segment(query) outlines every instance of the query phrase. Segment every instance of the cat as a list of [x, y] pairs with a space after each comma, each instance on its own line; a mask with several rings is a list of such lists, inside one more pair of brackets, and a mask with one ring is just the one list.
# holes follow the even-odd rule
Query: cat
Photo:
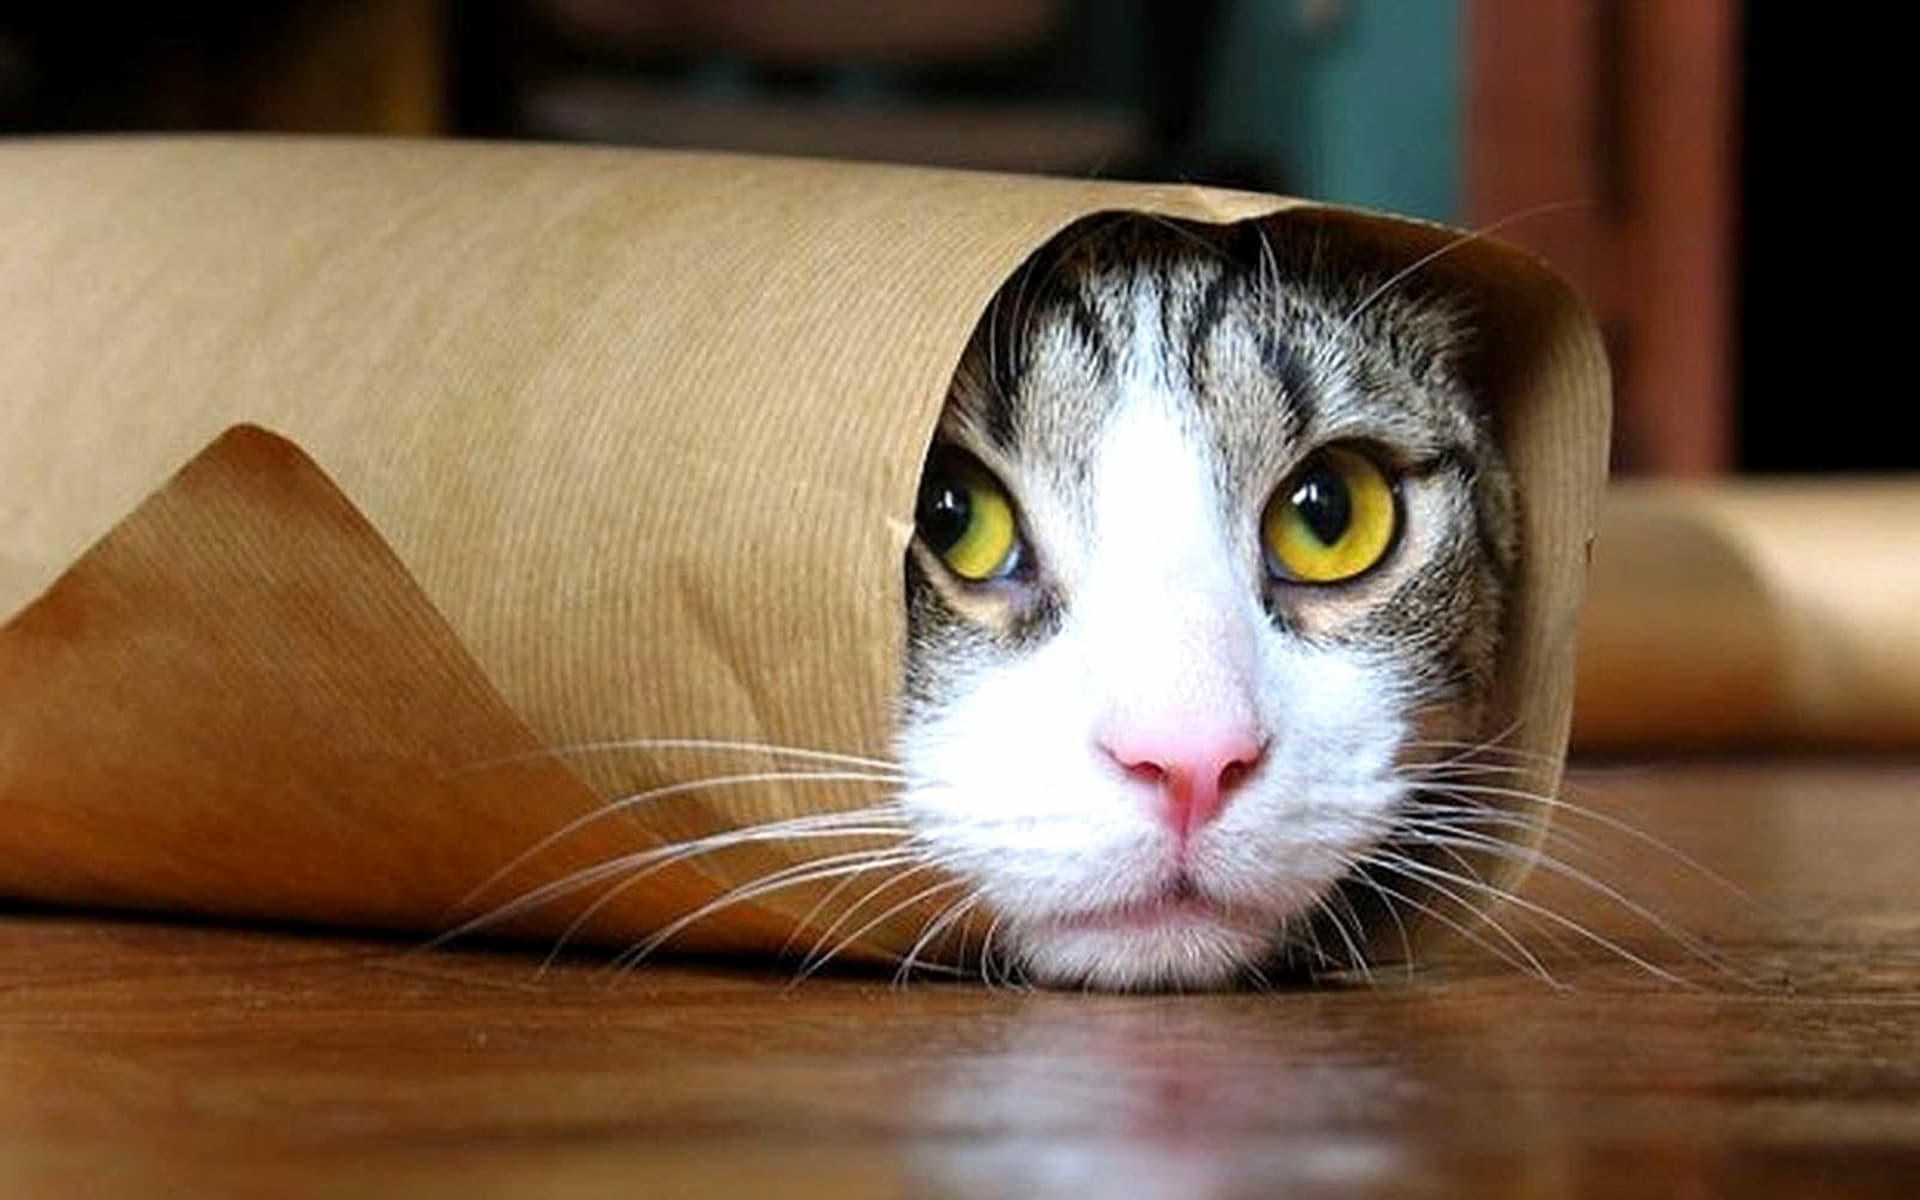
[[1471, 799], [1502, 790], [1471, 783], [1484, 750], [1505, 614], [1522, 551], [1515, 493], [1490, 409], [1473, 387], [1474, 336], [1466, 297], [1422, 283], [1407, 263], [1378, 262], [1313, 230], [1270, 223], [1224, 227], [1107, 214], [1074, 224], [1035, 254], [989, 303], [961, 358], [922, 469], [913, 536], [903, 561], [906, 632], [892, 762], [803, 747], [650, 738], [571, 748], [770, 754], [780, 772], [688, 779], [625, 797], [558, 830], [475, 889], [469, 901], [585, 822], [684, 792], [758, 778], [858, 779], [890, 788], [880, 804], [730, 829], [623, 856], [540, 886], [442, 935], [442, 942], [610, 880], [620, 880], [571, 922], [555, 953], [622, 887], [673, 863], [782, 839], [881, 838], [876, 849], [819, 855], [743, 882], [660, 927], [621, 957], [635, 964], [713, 914], [762, 894], [839, 880], [796, 929], [827, 922], [800, 966], [806, 976], [886, 919], [938, 897], [899, 973], [927, 964], [944, 932], [985, 977], [1112, 989], [1217, 988], [1275, 970], [1366, 969], [1366, 922], [1432, 917], [1516, 965], [1543, 969], [1497, 925], [1489, 941], [1455, 918], [1492, 890], [1461, 852], [1514, 855], [1506, 836], [1540, 829]]
[[988, 954], [1005, 974], [1047, 985], [1121, 989], [1218, 987], [1291, 963], [1360, 958], [1353, 896], [1401, 897], [1419, 880], [1391, 846], [1421, 814], [1420, 764], [1484, 738], [1505, 610], [1521, 551], [1513, 487], [1490, 412], [1471, 387], [1472, 329], [1467, 301], [1328, 248], [1321, 234], [1107, 215], [1072, 226], [1032, 259], [991, 302], [961, 360], [924, 468], [905, 576], [908, 627], [895, 751], [906, 780], [897, 802], [923, 854], [965, 882], [971, 901], [993, 915]]

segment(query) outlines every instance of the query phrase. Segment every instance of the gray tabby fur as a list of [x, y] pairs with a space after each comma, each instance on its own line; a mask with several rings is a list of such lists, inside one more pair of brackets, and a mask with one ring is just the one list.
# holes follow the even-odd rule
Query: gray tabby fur
[[[971, 452], [1004, 483], [1020, 509], [1027, 555], [1013, 579], [983, 586], [958, 580], [917, 540], [906, 561], [909, 635], [900, 721], [902, 763], [926, 792], [964, 786], [924, 760], [971, 688], [1044, 650], [1085, 602], [1074, 540], [1106, 537], [1090, 486], [1103, 438], [1125, 397], [1149, 386], [1173, 411], [1181, 434], [1212, 478], [1222, 543], [1276, 638], [1378, 671], [1380, 703], [1396, 709], [1388, 740], [1400, 765], [1432, 759], [1440, 742], [1478, 740], [1497, 660], [1504, 601], [1520, 554], [1514, 496], [1490, 417], [1473, 396], [1471, 313], [1457, 296], [1426, 294], [1417, 278], [1379, 290], [1394, 268], [1277, 222], [1220, 229], [1147, 218], [1104, 216], [1081, 222], [1058, 237], [1005, 286], [985, 314], [957, 372], [936, 439]], [[1407, 526], [1381, 566], [1351, 582], [1317, 588], [1277, 581], [1263, 567], [1259, 517], [1273, 491], [1318, 447], [1362, 446], [1397, 475]], [[1231, 965], [1259, 969], [1247, 950], [1181, 952], [1129, 967], [1123, 947], [1094, 965], [1047, 966], [1043, 934], [1019, 937], [1025, 892], [983, 876], [983, 893], [1013, 926], [1004, 953], [1048, 981], [1138, 986], [1216, 982]], [[927, 843], [964, 875], [972, 870], [962, 802], [920, 820]], [[1293, 955], [1325, 904], [1310, 912], [1274, 912], [1273, 954]], [[1414, 810], [1417, 788], [1395, 793], [1394, 813]]]

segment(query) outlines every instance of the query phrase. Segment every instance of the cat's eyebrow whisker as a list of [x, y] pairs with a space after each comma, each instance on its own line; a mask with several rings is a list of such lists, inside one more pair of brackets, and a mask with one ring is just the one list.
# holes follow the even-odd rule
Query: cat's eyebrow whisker
[[1396, 271], [1361, 299], [1349, 312], [1336, 332], [1336, 336], [1343, 336], [1360, 316], [1390, 290], [1431, 263], [1466, 246], [1485, 239], [1503, 230], [1533, 219], [1591, 205], [1591, 201], [1583, 199], [1569, 199], [1536, 204], [1470, 231], [1459, 234]]
[[1000, 393], [1000, 378], [1004, 378], [1000, 372], [1000, 301], [1003, 295], [996, 291], [992, 300], [987, 301], [987, 313], [981, 317], [981, 326], [987, 330], [987, 389]]
[[623, 872], [636, 871], [648, 875], [692, 858], [739, 845], [824, 838], [867, 837], [906, 837], [905, 831], [898, 826], [873, 823], [871, 814], [857, 812], [824, 814], [761, 825], [628, 853], [578, 870], [538, 886], [444, 932], [428, 942], [429, 947], [441, 945], [501, 923]]
[[506, 877], [541, 853], [587, 826], [642, 804], [713, 789], [765, 783], [813, 784], [818, 783], [861, 783], [898, 784], [893, 777], [854, 771], [825, 771], [821, 772], [760, 772], [714, 776], [677, 782], [615, 799], [578, 816], [542, 838], [491, 874], [452, 905], [454, 912], [467, 907]]
[[631, 738], [581, 742], [555, 747], [549, 747], [477, 762], [450, 772], [455, 776], [482, 772], [540, 760], [648, 750], [753, 754], [776, 759], [785, 759], [885, 771], [904, 778], [901, 765], [889, 760], [807, 747], [739, 740], [688, 738]]
[[1256, 277], [1257, 295], [1269, 296], [1277, 290], [1280, 274], [1277, 258], [1266, 225], [1260, 222], [1254, 226], [1259, 248], [1259, 260]]
[[1003, 287], [990, 302], [987, 318], [989, 369], [988, 386], [1000, 402], [1011, 404], [1014, 398], [1005, 392], [999, 360], [998, 343], [1000, 330], [1004, 327], [1013, 332], [1011, 349], [1017, 350], [1019, 334], [1027, 328], [1030, 316], [1029, 293], [1037, 293], [1036, 303], [1046, 296], [1061, 268], [1084, 246], [1102, 233], [1103, 222], [1091, 220], [1070, 239], [1064, 242], [1051, 254], [1044, 275], [1038, 269], [1038, 260], [1030, 258], [1020, 267], [1015, 277], [1010, 310], [1004, 322], [999, 317], [1000, 301], [1007, 291]]
[[1174, 220], [1151, 213], [1128, 214], [1164, 229], [1205, 252], [1211, 257], [1231, 263], [1233, 258], [1222, 246], [1204, 237]]

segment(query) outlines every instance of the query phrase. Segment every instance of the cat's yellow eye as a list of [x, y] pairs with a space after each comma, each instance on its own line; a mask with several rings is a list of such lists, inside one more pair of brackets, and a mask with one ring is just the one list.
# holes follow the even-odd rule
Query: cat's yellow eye
[[1019, 545], [1018, 523], [1012, 501], [998, 481], [971, 458], [952, 452], [936, 454], [929, 462], [917, 503], [916, 522], [921, 539], [957, 576], [975, 583], [1007, 577], [1017, 565]]
[[1335, 447], [1320, 451], [1274, 493], [1262, 518], [1263, 543], [1270, 569], [1280, 578], [1297, 583], [1328, 584], [1355, 578], [1378, 563], [1394, 543], [1399, 517], [1394, 485], [1379, 465], [1358, 451]]

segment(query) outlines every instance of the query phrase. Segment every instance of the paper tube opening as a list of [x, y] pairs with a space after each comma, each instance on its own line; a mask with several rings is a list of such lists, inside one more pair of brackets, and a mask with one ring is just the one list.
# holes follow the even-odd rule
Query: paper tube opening
[[[1407, 287], [1465, 305], [1471, 325], [1462, 369], [1487, 412], [1514, 477], [1521, 525], [1521, 554], [1515, 586], [1503, 616], [1501, 668], [1493, 700], [1477, 735], [1487, 753], [1458, 755], [1488, 768], [1475, 782], [1496, 789], [1486, 804], [1526, 818], [1529, 824], [1502, 823], [1494, 836], [1519, 851], [1448, 852], [1443, 867], [1457, 871], [1468, 864], [1487, 887], [1476, 903], [1517, 886], [1550, 821], [1551, 799], [1559, 787], [1571, 710], [1573, 617], [1580, 600], [1606, 466], [1610, 398], [1605, 361], [1583, 304], [1537, 260], [1512, 247], [1441, 226], [1291, 201], [1285, 209], [1236, 223], [1165, 217], [1198, 231], [1256, 225], [1274, 239], [1311, 238], [1333, 263], [1389, 288]], [[1429, 907], [1387, 913], [1378, 893], [1357, 889], [1352, 901], [1369, 924], [1371, 954], [1383, 959], [1403, 956], [1412, 947], [1454, 934], [1432, 917], [1433, 888], [1397, 878], [1399, 892]], [[1109, 209], [1077, 219], [1033, 251], [1010, 279], [1059, 244], [1142, 209]], [[1460, 898], [1448, 897], [1438, 907], [1458, 906]]]
[[[1220, 223], [1284, 212], [1409, 263], [1455, 236], [1436, 227], [1234, 193], [693, 154], [325, 140], [104, 140], [0, 146], [0, 377], [9, 380], [0, 448], [0, 614], [23, 613], [178, 469], [239, 424], [274, 430], [345, 497], [462, 662], [408, 697], [417, 710], [504, 713], [494, 745], [455, 739], [474, 759], [565, 749], [566, 779], [603, 803], [715, 767], [714, 760], [571, 752], [582, 744], [635, 736], [760, 741], [857, 754], [885, 754], [900, 645], [899, 576], [918, 468], [954, 365], [989, 297], [1029, 254], [1076, 219], [1117, 210]], [[1564, 746], [1573, 615], [1605, 459], [1605, 371], [1590, 324], [1564, 285], [1518, 252], [1471, 240], [1427, 265], [1483, 298], [1487, 372], [1522, 497], [1526, 560], [1502, 678], [1516, 746], [1539, 764], [1526, 786], [1551, 792]], [[356, 859], [351, 837], [333, 842], [340, 877], [414, 853], [439, 864], [431, 878], [481, 880], [502, 864], [498, 843], [452, 841], [425, 796], [360, 790], [350, 817], [326, 788], [294, 789], [267, 806], [223, 786], [175, 790], [189, 815], [146, 811], [123, 785], [76, 787], [0, 707], [0, 798], [17, 819], [0, 831], [0, 863], [54, 860], [91, 883], [53, 897], [38, 876], [0, 868], [7, 894], [327, 919], [291, 871], [279, 891], [191, 865], [205, 856], [183, 830], [230, 829], [237, 855], [274, 823], [375, 821], [381, 852]], [[772, 787], [718, 786], [608, 822], [642, 843], [864, 803], [873, 793], [845, 780]], [[596, 937], [628, 938], [707, 901], [735, 880], [721, 869], [693, 863], [686, 890], [593, 927]], [[806, 908], [796, 897], [766, 897], [749, 923], [702, 922], [679, 945], [777, 950], [774, 929]], [[408, 660], [413, 620], [321, 642], [344, 668], [318, 677], [388, 678], [353, 663]], [[381, 910], [380, 922], [435, 930], [458, 893], [442, 883]], [[44, 653], [114, 656], [165, 637], [132, 618], [104, 645], [43, 641]], [[393, 765], [353, 756], [285, 765], [284, 777], [343, 779]], [[150, 747], [145, 760], [199, 780], [219, 761], [189, 744]], [[63, 737], [125, 738], [106, 695], [65, 707], [99, 720]], [[540, 793], [524, 803], [553, 829], [579, 814]], [[403, 740], [381, 753], [446, 766], [443, 753]], [[319, 736], [267, 740], [305, 755], [329, 752]], [[876, 956], [900, 947], [891, 925], [857, 947]], [[386, 575], [356, 605], [400, 604]], [[45, 830], [79, 821], [88, 837], [47, 841]], [[565, 913], [521, 929], [549, 937], [572, 918]], [[43, 705], [28, 678], [11, 703]]]

